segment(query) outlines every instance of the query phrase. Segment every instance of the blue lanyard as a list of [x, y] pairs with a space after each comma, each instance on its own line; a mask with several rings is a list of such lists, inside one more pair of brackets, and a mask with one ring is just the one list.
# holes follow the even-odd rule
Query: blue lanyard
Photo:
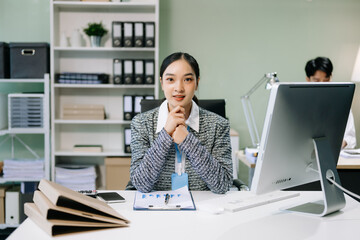
[[177, 158], [177, 162], [180, 163], [181, 163], [182, 157], [182, 153], [179, 149], [178, 146], [179, 145], [175, 143], [176, 154]]
[[[180, 163], [181, 163], [182, 157], [182, 152], [180, 151], [177, 143], [175, 143], [176, 154], [177, 158], [177, 162]], [[187, 129], [190, 133], [190, 128], [188, 125]]]

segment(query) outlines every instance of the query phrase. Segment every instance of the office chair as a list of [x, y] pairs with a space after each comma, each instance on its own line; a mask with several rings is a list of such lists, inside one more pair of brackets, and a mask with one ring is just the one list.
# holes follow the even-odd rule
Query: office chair
[[[198, 106], [203, 108], [209, 111], [211, 111], [225, 118], [226, 118], [225, 109], [225, 100], [223, 99], [203, 99], [198, 101]], [[160, 106], [164, 100], [165, 99], [156, 99], [154, 100], [144, 99], [140, 101], [141, 109], [141, 113], [148, 111]], [[240, 191], [248, 191], [249, 189], [245, 183], [239, 179], [233, 179], [233, 186], [234, 186]], [[127, 186], [127, 190], [137, 190], [134, 188], [128, 188]], [[128, 186], [130, 186], [131, 185], [129, 181]]]

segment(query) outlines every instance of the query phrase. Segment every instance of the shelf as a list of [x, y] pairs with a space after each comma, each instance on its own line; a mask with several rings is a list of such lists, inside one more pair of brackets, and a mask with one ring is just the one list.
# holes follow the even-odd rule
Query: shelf
[[0, 224], [0, 229], [11, 228], [16, 228], [20, 225], [18, 224], [13, 225], [7, 224]]
[[133, 89], [154, 89], [155, 87], [155, 85], [154, 84], [144, 85], [127, 85], [123, 84], [119, 85], [113, 84], [63, 84], [55, 83], [54, 86], [56, 88], [102, 88], [106, 89], [107, 88], [114, 88]]
[[[46, 81], [43, 79], [0, 79], [0, 83], [43, 83]], [[45, 80], [48, 81], [50, 80]]]
[[0, 130], [0, 137], [1, 135], [10, 134], [45, 134], [46, 132], [47, 131], [43, 128], [39, 129], [40, 128], [20, 128], [16, 129], [6, 129]]
[[93, 9], [97, 10], [102, 9], [106, 10], [107, 9], [114, 9], [114, 8], [118, 11], [122, 9], [126, 11], [133, 10], [131, 9], [135, 9], [138, 11], [145, 10], [154, 11], [155, 7], [155, 2], [153, 1], [135, 2], [92, 2], [70, 1], [53, 1], [53, 4], [55, 8], [63, 10], [71, 10], [75, 9], [82, 10], [89, 10]]
[[[52, 181], [57, 177], [53, 167], [58, 163], [67, 162], [74, 164], [78, 161], [84, 164], [89, 163], [102, 166], [104, 157], [130, 157], [131, 154], [124, 153], [125, 129], [131, 126], [131, 121], [125, 121], [123, 117], [124, 95], [143, 96], [152, 95], [158, 99], [159, 80], [159, 0], [133, 0], [125, 2], [85, 2], [78, 0], [50, 0], [51, 66], [51, 90], [52, 94], [51, 101], [51, 122], [52, 136], [51, 171]], [[152, 48], [144, 47], [112, 47], [112, 22], [151, 22], [155, 23], [154, 34], [155, 44]], [[123, 84], [113, 84], [113, 65], [115, 59], [154, 60], [154, 84], [133, 84], [129, 85]], [[102, 120], [74, 120], [62, 119], [62, 105], [71, 103], [78, 104], [100, 104], [104, 106], [108, 119]], [[111, 81], [106, 84], [79, 84], [57, 83], [55, 77], [57, 73], [68, 72], [89, 72], [108, 73]], [[90, 39], [81, 31], [88, 23], [93, 21], [97, 22], [101, 21], [109, 32], [100, 47], [90, 47]], [[82, 144], [98, 144], [103, 146], [103, 152], [73, 152], [73, 145]], [[60, 45], [60, 39], [65, 35], [71, 44], [72, 33], [79, 30], [81, 35], [81, 47], [70, 47], [76, 45]]]
[[125, 156], [130, 157], [131, 155], [132, 154], [121, 152], [123, 151], [115, 150], [106, 150], [102, 152], [75, 152], [71, 150], [65, 150], [61, 151], [57, 151], [55, 152], [55, 156], [76, 156], [101, 157], [114, 156], [118, 156], [122, 157]]
[[38, 182], [42, 179], [40, 178], [6, 178], [0, 177], [0, 184], [2, 184], [12, 182]]
[[54, 123], [57, 124], [117, 124], [130, 125], [131, 123], [131, 121], [117, 120], [113, 119], [99, 120], [69, 120], [59, 119], [55, 119]]
[[132, 47], [125, 48], [127, 47], [120, 47], [116, 48], [112, 47], [54, 47], [54, 51], [69, 52], [114, 52], [154, 52], [155, 50], [155, 48], [148, 48], [144, 47], [140, 48]]

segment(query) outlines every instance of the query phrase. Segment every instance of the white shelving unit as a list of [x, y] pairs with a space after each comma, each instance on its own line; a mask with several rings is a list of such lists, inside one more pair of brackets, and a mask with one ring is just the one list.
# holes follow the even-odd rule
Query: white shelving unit
[[[50, 179], [50, 117], [49, 108], [50, 98], [49, 93], [50, 89], [49, 85], [50, 83], [49, 74], [45, 74], [43, 79], [0, 79], [0, 87], [7, 85], [9, 89], [15, 88], [17, 92], [23, 91], [26, 92], [28, 91], [30, 85], [38, 84], [42, 85], [42, 90], [44, 95], [43, 104], [43, 128], [25, 128], [3, 129], [0, 130], [0, 136], [23, 135], [43, 135], [44, 141], [43, 153], [38, 153], [39, 155], [43, 155], [44, 163], [44, 175], [46, 179]], [[36, 178], [6, 178], [0, 177], [0, 184], [14, 183], [29, 182], [37, 182], [42, 179]], [[16, 227], [19, 225], [0, 224], [0, 229], [4, 229], [10, 227]], [[9, 151], [15, 151], [13, 149], [9, 149]]]
[[[51, 88], [51, 107], [52, 149], [51, 154], [52, 180], [55, 180], [55, 165], [59, 163], [73, 164], [92, 164], [103, 165], [105, 157], [110, 156], [127, 157], [131, 155], [124, 152], [124, 128], [130, 127], [131, 121], [123, 121], [123, 95], [153, 95], [158, 99], [159, 82], [158, 84], [159, 52], [159, 0], [139, 0], [127, 2], [97, 2], [63, 1], [50, 0], [51, 54], [51, 77], [52, 81]], [[55, 83], [55, 74], [62, 72], [87, 72], [91, 73], [98, 72], [109, 74], [112, 83], [113, 63], [114, 58], [127, 59], [153, 59], [155, 63], [155, 85], [128, 85], [102, 84], [63, 84]], [[112, 21], [131, 22], [155, 22], [155, 48], [128, 48], [124, 47], [116, 48], [112, 47]], [[106, 120], [67, 120], [61, 119], [61, 108], [62, 104], [101, 104], [105, 106]], [[94, 48], [90, 46], [89, 38], [82, 31], [89, 22], [102, 22], [108, 32], [102, 39], [101, 47]], [[69, 39], [73, 31], [79, 29], [82, 35], [82, 47], [60, 46], [60, 37], [64, 33]], [[99, 144], [103, 146], [103, 152], [97, 153], [76, 152], [72, 151], [74, 144]]]

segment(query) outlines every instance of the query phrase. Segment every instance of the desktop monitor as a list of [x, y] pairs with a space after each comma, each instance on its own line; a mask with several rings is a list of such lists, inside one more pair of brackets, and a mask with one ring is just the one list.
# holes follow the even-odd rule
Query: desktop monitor
[[278, 83], [273, 86], [270, 94], [268, 106], [253, 179], [251, 189], [256, 194], [261, 194], [292, 187], [320, 180], [324, 197], [324, 203], [320, 206], [302, 206], [305, 212], [317, 214], [322, 216], [342, 208], [345, 204], [343, 193], [335, 186], [325, 179], [329, 176], [337, 182], [341, 183], [336, 171], [336, 165], [340, 150], [352, 101], [355, 85], [351, 83]]

